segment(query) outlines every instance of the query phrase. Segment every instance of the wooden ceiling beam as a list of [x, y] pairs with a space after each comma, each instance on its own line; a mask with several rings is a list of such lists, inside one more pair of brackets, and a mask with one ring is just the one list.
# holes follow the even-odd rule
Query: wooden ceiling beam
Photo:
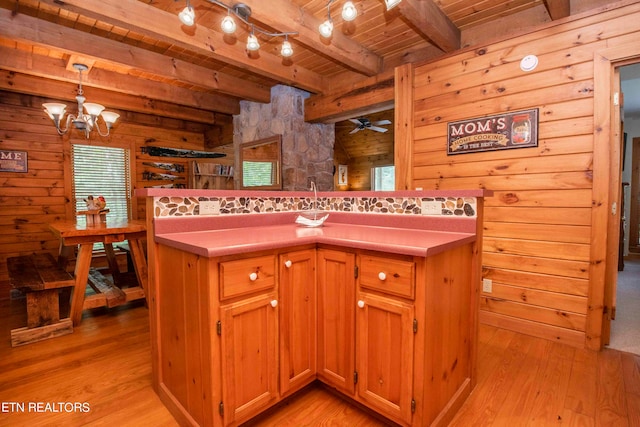
[[274, 80], [281, 83], [293, 86], [318, 94], [324, 90], [324, 78], [315, 72], [296, 66], [285, 66], [280, 56], [261, 51], [257, 54], [248, 54], [246, 50], [226, 43], [224, 39], [224, 33], [213, 31], [203, 26], [197, 25], [189, 28], [189, 33], [183, 30], [177, 15], [159, 9], [137, 0], [46, 0], [41, 0], [41, 2], [69, 11], [155, 38], [182, 48], [207, 55], [219, 61]]
[[421, 33], [438, 47], [445, 52], [451, 52], [461, 48], [461, 36], [460, 31], [447, 16], [435, 3], [433, 0], [403, 0], [397, 7], [404, 18], [410, 22], [414, 26], [415, 30]]
[[330, 42], [326, 42], [319, 36], [318, 27], [323, 21], [308, 13], [302, 8], [287, 0], [245, 0], [242, 2], [252, 9], [252, 18], [282, 32], [299, 32], [292, 39], [311, 48], [356, 71], [367, 76], [374, 76], [382, 71], [383, 62], [382, 58], [337, 30], [333, 32]]
[[[175, 104], [232, 115], [240, 113], [239, 100], [225, 95], [206, 93], [182, 88], [101, 69], [95, 68], [83, 74], [83, 87], [95, 87], [136, 96], [149, 100], [158, 100]], [[0, 46], [0, 68], [16, 72], [73, 83], [78, 82], [79, 76], [76, 70], [65, 64], [85, 60], [74, 58], [70, 61], [37, 55], [24, 51]]]
[[310, 122], [332, 123], [367, 114], [393, 109], [395, 96], [394, 89], [394, 70], [369, 78], [367, 78], [356, 84], [336, 88], [329, 94], [311, 96], [305, 100], [305, 121]]
[[570, 0], [544, 0], [544, 5], [552, 20], [556, 20], [570, 16]]
[[205, 68], [129, 45], [45, 21], [22, 14], [14, 14], [9, 10], [0, 8], [0, 35], [11, 39], [24, 41], [68, 53], [98, 59], [105, 62], [111, 62], [127, 69], [135, 69], [157, 75], [167, 79], [185, 82], [195, 86], [217, 91], [229, 95], [258, 102], [270, 102], [270, 88]]
[[[138, 96], [133, 96], [109, 91], [97, 88], [93, 88], [84, 95], [92, 102], [102, 103], [109, 109], [123, 110], [144, 113], [157, 116], [179, 119], [192, 122], [203, 123], [211, 125], [216, 123], [222, 114], [173, 104], [160, 101], [154, 101]], [[6, 70], [0, 70], [0, 90], [21, 93], [59, 100], [64, 100], [74, 102], [77, 91], [77, 84], [42, 78]], [[75, 112], [77, 108], [72, 105], [70, 110]], [[221, 122], [226, 123], [226, 118]]]

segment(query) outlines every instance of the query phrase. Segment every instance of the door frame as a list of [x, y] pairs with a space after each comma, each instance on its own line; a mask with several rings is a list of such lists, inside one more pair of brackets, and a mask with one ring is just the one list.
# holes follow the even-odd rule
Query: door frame
[[609, 340], [610, 325], [617, 280], [617, 265], [621, 199], [621, 180], [620, 109], [614, 107], [613, 96], [619, 85], [618, 67], [640, 62], [640, 45], [628, 43], [594, 52], [594, 137], [593, 160], [593, 187], [591, 228], [590, 264], [589, 271], [590, 283], [585, 333], [585, 347], [599, 351]]

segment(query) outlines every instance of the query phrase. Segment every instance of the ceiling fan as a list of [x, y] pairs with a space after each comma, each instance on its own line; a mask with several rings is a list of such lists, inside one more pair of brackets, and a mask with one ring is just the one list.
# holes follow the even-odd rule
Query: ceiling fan
[[349, 134], [353, 134], [361, 130], [367, 129], [383, 133], [389, 130], [378, 126], [384, 125], [388, 125], [392, 122], [388, 120], [383, 120], [372, 122], [366, 118], [359, 118], [357, 119], [350, 119], [348, 120], [357, 125]]

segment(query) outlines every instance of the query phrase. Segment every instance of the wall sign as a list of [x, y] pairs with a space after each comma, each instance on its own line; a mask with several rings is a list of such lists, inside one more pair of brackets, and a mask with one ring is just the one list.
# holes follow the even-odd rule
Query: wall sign
[[0, 150], [0, 172], [28, 172], [27, 155], [27, 151], [16, 151]]
[[529, 147], [536, 147], [538, 143], [538, 109], [531, 109], [484, 117], [448, 123], [448, 138], [447, 151], [448, 155]]

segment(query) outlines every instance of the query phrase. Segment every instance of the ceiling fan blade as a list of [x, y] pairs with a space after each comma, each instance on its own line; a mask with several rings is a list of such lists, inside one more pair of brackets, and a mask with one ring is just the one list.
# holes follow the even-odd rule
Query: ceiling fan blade
[[383, 133], [388, 131], [388, 129], [375, 126], [371, 126], [366, 128], [379, 132], [381, 132]]
[[387, 119], [383, 120], [382, 120], [374, 122], [372, 124], [377, 126], [382, 125], [388, 125], [392, 123], [390, 120], [385, 120]]
[[362, 122], [360, 120], [356, 119], [348, 119], [349, 121], [358, 125], [362, 125]]
[[353, 134], [361, 130], [361, 128], [359, 127], [357, 127], [350, 132], [349, 133], [349, 134]]

